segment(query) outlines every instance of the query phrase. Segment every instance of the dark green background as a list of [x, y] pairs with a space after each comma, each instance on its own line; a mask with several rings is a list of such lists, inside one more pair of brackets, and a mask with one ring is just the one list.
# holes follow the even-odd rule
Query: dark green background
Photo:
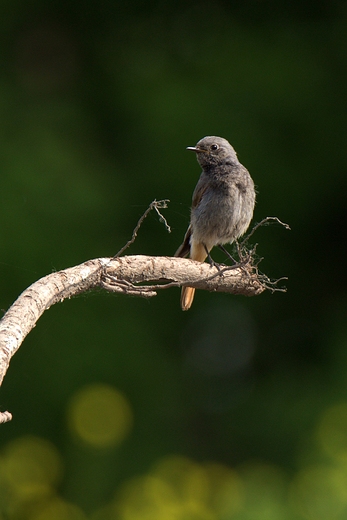
[[[235, 515], [215, 518], [257, 519], [310, 518], [333, 518], [321, 506], [337, 512], [334, 518], [347, 518], [347, 497], [336, 492], [329, 472], [337, 467], [346, 477], [347, 465], [325, 453], [315, 435], [327, 410], [347, 400], [346, 283], [345, 279], [347, 158], [346, 141], [347, 3], [325, 0], [315, 2], [225, 1], [68, 2], [11, 0], [2, 3], [0, 21], [0, 158], [1, 178], [0, 307], [5, 311], [25, 288], [44, 275], [99, 257], [114, 255], [128, 240], [137, 221], [152, 200], [166, 198], [171, 201], [164, 214], [173, 231], [169, 235], [151, 212], [128, 254], [172, 255], [181, 242], [188, 223], [191, 195], [200, 172], [194, 157], [184, 150], [207, 134], [227, 137], [254, 179], [258, 193], [254, 221], [273, 215], [290, 224], [290, 232], [276, 225], [260, 229], [255, 236], [264, 272], [271, 277], [288, 276], [287, 293], [266, 293], [251, 299], [198, 291], [191, 312], [180, 311], [178, 289], [163, 291], [150, 301], [95, 292], [60, 304], [45, 313], [13, 359], [1, 391], [1, 407], [14, 413], [12, 423], [1, 426], [1, 448], [26, 434], [50, 440], [60, 452], [65, 469], [56, 493], [91, 516], [108, 502], [127, 479], [148, 473], [157, 461], [170, 454], [182, 455], [199, 464], [214, 460], [242, 475], [244, 465], [263, 464], [285, 475], [285, 491], [278, 512], [270, 499], [268, 513], [252, 509], [246, 500]], [[111, 385], [126, 395], [134, 415], [133, 429], [122, 445], [104, 452], [80, 445], [68, 431], [66, 417], [68, 402], [78, 389], [95, 382]], [[321, 464], [332, 494], [292, 491], [308, 469]], [[338, 436], [341, 453], [347, 451], [347, 419], [342, 420], [331, 433]], [[4, 518], [31, 518], [26, 508], [19, 513], [7, 508]], [[323, 501], [314, 510], [314, 500]], [[216, 251], [218, 261], [226, 259]]]

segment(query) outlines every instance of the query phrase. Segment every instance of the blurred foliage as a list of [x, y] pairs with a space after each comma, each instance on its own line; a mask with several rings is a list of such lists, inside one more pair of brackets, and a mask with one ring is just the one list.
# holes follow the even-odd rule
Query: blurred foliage
[[[94, 2], [90, 0], [68, 2], [11, 0], [2, 2], [0, 33], [2, 56], [0, 71], [1, 236], [0, 249], [0, 306], [4, 313], [22, 290], [42, 276], [92, 258], [113, 255], [127, 242], [137, 221], [153, 199], [172, 200], [164, 214], [173, 231], [168, 235], [153, 212], [145, 221], [129, 254], [172, 255], [181, 241], [188, 222], [191, 196], [200, 168], [184, 150], [205, 135], [220, 135], [230, 140], [254, 178], [258, 192], [255, 221], [275, 215], [292, 226], [290, 233], [277, 226], [262, 228], [255, 234], [262, 270], [272, 277], [288, 275], [288, 292], [248, 299], [198, 292], [191, 312], [181, 313], [178, 290], [164, 291], [150, 302], [100, 293], [87, 294], [47, 311], [14, 358], [2, 388], [1, 407], [13, 412], [13, 421], [1, 427], [0, 478], [0, 519], [31, 520], [157, 520], [307, 520], [347, 519], [347, 348], [345, 255], [347, 160], [346, 146], [347, 4], [342, 0], [320, 0], [316, 2], [256, 0]], [[226, 261], [217, 250], [215, 260]]]

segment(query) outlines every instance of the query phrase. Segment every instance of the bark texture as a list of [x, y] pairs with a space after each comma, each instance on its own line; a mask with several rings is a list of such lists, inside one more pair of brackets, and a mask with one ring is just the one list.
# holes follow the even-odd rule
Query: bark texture
[[[256, 269], [250, 266], [234, 267], [212, 267], [208, 264], [196, 262], [189, 259], [168, 257], [154, 257], [138, 255], [118, 258], [100, 258], [88, 261], [80, 265], [47, 275], [34, 283], [21, 294], [0, 321], [0, 386], [7, 371], [11, 359], [43, 313], [56, 303], [73, 296], [99, 287], [108, 291], [144, 297], [156, 296], [157, 290], [177, 286], [188, 286], [203, 290], [223, 292], [248, 296], [254, 296], [264, 291], [266, 287], [259, 278]], [[0, 412], [0, 422], [6, 422], [12, 418], [9, 412]]]

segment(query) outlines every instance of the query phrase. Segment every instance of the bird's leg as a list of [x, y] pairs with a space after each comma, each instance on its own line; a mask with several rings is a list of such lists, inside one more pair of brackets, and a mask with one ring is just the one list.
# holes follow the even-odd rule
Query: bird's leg
[[219, 245], [218, 247], [226, 254], [228, 258], [232, 260], [234, 263], [235, 265], [237, 262], [227, 250], [225, 249], [223, 245]]
[[221, 273], [221, 269], [219, 265], [219, 264], [216, 263], [212, 258], [209, 251], [208, 250], [205, 244], [204, 243], [204, 248], [205, 248], [210, 265], [217, 268], [218, 272]]

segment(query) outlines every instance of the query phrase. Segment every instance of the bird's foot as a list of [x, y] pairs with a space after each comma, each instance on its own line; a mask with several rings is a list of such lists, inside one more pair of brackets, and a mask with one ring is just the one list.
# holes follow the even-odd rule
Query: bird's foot
[[222, 268], [218, 263], [214, 261], [209, 252], [207, 252], [207, 254], [208, 260], [211, 266], [216, 268], [221, 275], [222, 273]]

